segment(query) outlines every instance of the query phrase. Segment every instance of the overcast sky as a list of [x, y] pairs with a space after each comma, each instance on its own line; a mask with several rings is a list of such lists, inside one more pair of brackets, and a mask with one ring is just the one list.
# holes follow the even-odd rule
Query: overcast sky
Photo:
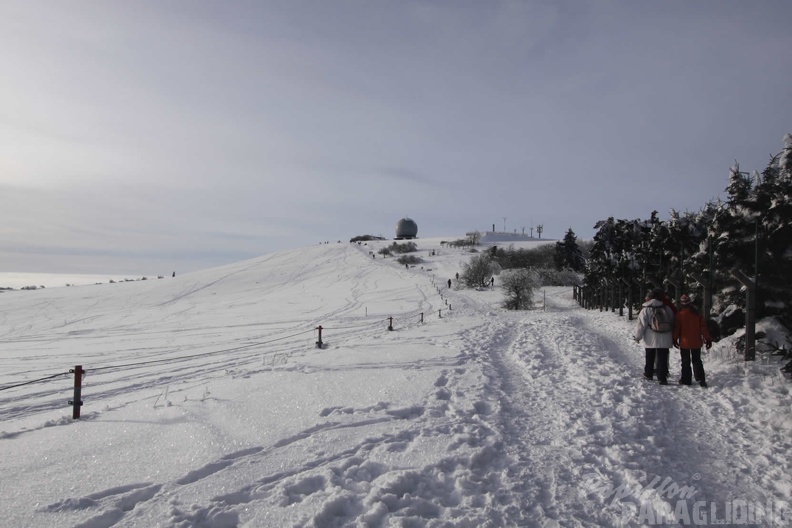
[[655, 208], [666, 219], [670, 208], [694, 211], [722, 193], [735, 158], [745, 170], [762, 169], [792, 129], [792, 2], [784, 1], [325, 1], [0, 1], [0, 271], [72, 273], [165, 273], [202, 269], [288, 248], [370, 234], [393, 236], [396, 222], [406, 215], [417, 221], [420, 236], [463, 237], [466, 231], [496, 228], [512, 231], [544, 224], [544, 238], [561, 238], [569, 227], [582, 239], [593, 237], [595, 221], [606, 218], [647, 218]]

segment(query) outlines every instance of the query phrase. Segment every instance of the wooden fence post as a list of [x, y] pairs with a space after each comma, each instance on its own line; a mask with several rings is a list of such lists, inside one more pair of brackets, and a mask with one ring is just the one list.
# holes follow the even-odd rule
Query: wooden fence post
[[745, 327], [746, 325], [744, 360], [749, 361], [755, 360], [755, 309], [756, 287], [754, 280], [738, 269], [731, 270], [731, 275], [746, 287], [746, 308]]
[[81, 365], [78, 365], [73, 369], [69, 371], [75, 375], [74, 382], [74, 389], [73, 400], [69, 401], [69, 404], [73, 406], [73, 419], [80, 419], [80, 408], [83, 403], [81, 399], [81, 387], [83, 374], [85, 373]]

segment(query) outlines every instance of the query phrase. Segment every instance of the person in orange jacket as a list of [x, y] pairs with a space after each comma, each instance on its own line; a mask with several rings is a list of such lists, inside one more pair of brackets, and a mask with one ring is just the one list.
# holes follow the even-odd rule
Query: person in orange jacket
[[[675, 348], [679, 348], [681, 355], [681, 378], [678, 382], [683, 385], [692, 385], [691, 373], [702, 388], [707, 388], [706, 378], [701, 357], [701, 349], [704, 344], [708, 350], [712, 347], [712, 341], [706, 323], [702, 315], [695, 309], [689, 296], [684, 293], [680, 298], [680, 308], [676, 314], [674, 321], [673, 343]], [[691, 359], [692, 361], [692, 373], [691, 370]]]

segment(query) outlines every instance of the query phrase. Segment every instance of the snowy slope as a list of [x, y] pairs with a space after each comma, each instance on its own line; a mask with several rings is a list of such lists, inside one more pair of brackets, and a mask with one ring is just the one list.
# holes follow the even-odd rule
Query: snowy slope
[[[317, 245], [165, 280], [3, 293], [0, 311], [0, 387], [64, 373], [50, 380], [0, 391], [0, 518], [3, 526], [181, 526], [643, 526], [671, 520], [707, 526], [728, 518], [739, 523], [743, 505], [770, 504], [778, 516], [791, 497], [789, 384], [760, 363], [746, 370], [723, 342], [704, 360], [712, 388], [661, 386], [641, 380], [642, 349], [630, 339], [631, 324], [615, 314], [580, 310], [567, 288], [547, 288], [545, 306], [522, 314], [501, 310], [501, 292], [448, 289], [445, 281], [459, 271], [470, 254], [441, 247], [438, 240], [417, 240], [424, 264], [409, 269], [375, 253], [385, 243]], [[71, 421], [71, 377], [65, 374], [78, 363], [86, 369], [81, 420]], [[785, 517], [763, 518], [760, 525], [785, 525]], [[318, 325], [323, 325], [323, 349], [315, 347]], [[672, 375], [678, 374], [677, 355], [672, 354]]]

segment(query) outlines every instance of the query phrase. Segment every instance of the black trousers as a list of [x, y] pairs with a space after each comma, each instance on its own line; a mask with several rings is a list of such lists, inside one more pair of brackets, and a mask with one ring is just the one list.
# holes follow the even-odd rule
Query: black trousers
[[[681, 375], [680, 382], [684, 384], [692, 384], [691, 374], [693, 375], [696, 381], [700, 383], [706, 381], [705, 374], [701, 357], [701, 349], [680, 349], [681, 359]], [[691, 368], [691, 360], [692, 362], [692, 371]]]
[[667, 381], [669, 366], [668, 367], [669, 352], [669, 348], [645, 348], [646, 357], [644, 375], [651, 380], [656, 373], [659, 381]]

